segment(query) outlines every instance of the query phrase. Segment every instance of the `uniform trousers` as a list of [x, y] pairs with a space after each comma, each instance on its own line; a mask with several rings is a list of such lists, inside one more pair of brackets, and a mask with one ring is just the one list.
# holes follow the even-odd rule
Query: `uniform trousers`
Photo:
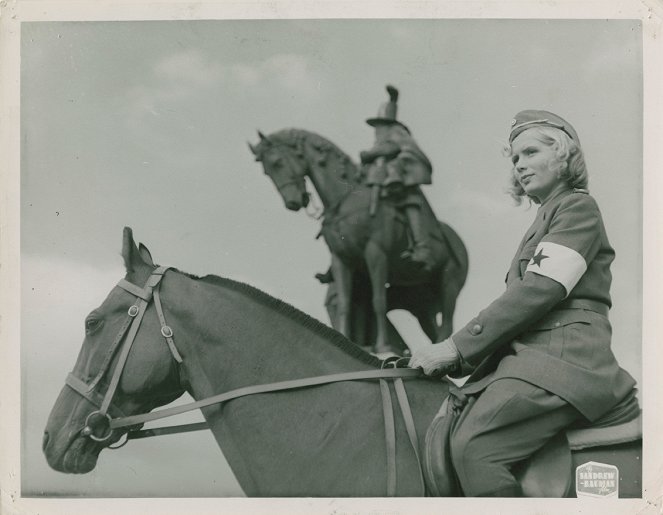
[[450, 436], [451, 457], [464, 495], [474, 497], [486, 496], [505, 497], [516, 497], [522, 495], [521, 489], [511, 470], [512, 466], [532, 455], [557, 433], [582, 417], [579, 411], [558, 396], [527, 382], [518, 379], [504, 378], [493, 382], [483, 391], [475, 402], [462, 412]]

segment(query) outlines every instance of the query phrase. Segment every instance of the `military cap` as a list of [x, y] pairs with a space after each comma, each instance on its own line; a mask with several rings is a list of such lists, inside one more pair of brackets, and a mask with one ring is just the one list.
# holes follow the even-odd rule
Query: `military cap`
[[510, 143], [520, 134], [529, 128], [538, 127], [550, 127], [559, 129], [563, 131], [575, 142], [579, 145], [580, 143], [578, 135], [573, 127], [565, 120], [559, 116], [547, 111], [539, 110], [525, 110], [518, 113], [511, 122], [511, 130], [509, 138]]

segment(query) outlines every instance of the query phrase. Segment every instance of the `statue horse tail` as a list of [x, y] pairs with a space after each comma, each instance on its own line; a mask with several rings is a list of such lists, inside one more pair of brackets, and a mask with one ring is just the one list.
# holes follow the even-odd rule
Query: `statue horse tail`
[[436, 320], [437, 342], [447, 338], [453, 333], [453, 315], [455, 311], [458, 296], [466, 281], [469, 265], [468, 254], [464, 243], [455, 231], [447, 224], [438, 220], [439, 232], [437, 236], [448, 250], [448, 258], [442, 264], [439, 274], [439, 290], [441, 294], [440, 303], [442, 321]]
[[[454, 272], [458, 274], [457, 279], [459, 282], [459, 288], [462, 288], [465, 283], [467, 277], [469, 265], [469, 260], [467, 250], [463, 242], [456, 232], [447, 224], [438, 220], [441, 238], [447, 245], [450, 251], [451, 257], [456, 265]], [[453, 265], [450, 263], [445, 263], [443, 270], [443, 274]]]

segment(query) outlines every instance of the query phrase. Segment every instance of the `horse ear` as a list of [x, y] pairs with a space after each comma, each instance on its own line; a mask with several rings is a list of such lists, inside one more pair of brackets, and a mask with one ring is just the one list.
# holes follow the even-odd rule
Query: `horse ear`
[[270, 138], [266, 136], [259, 130], [257, 131], [261, 141], [261, 143], [267, 144], [271, 144], [273, 142], [269, 139]]
[[139, 254], [143, 261], [147, 264], [151, 266], [155, 266], [150, 252], [146, 246], [141, 243], [140, 243], [138, 248]]
[[123, 241], [122, 254], [127, 272], [133, 271], [136, 263], [136, 257], [140, 258], [137, 247], [134, 241], [132, 229], [129, 227], [124, 227], [123, 234]]
[[258, 150], [257, 146], [253, 146], [250, 142], [247, 142], [248, 145], [252, 153], [255, 157], [256, 162], [261, 160], [260, 154]]

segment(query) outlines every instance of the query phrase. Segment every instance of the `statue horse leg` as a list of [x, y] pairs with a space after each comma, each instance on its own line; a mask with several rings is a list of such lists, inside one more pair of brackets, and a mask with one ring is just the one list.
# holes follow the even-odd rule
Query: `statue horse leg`
[[374, 347], [375, 353], [391, 352], [392, 350], [389, 344], [387, 310], [387, 303], [386, 284], [388, 276], [387, 272], [388, 268], [387, 257], [383, 250], [375, 242], [369, 241], [365, 249], [364, 254], [370, 277], [372, 294], [372, 303], [376, 321], [376, 339]]
[[351, 330], [350, 321], [352, 298], [352, 270], [339, 256], [332, 254], [331, 266], [336, 286], [336, 290], [335, 323], [331, 324], [346, 337], [351, 337]]

